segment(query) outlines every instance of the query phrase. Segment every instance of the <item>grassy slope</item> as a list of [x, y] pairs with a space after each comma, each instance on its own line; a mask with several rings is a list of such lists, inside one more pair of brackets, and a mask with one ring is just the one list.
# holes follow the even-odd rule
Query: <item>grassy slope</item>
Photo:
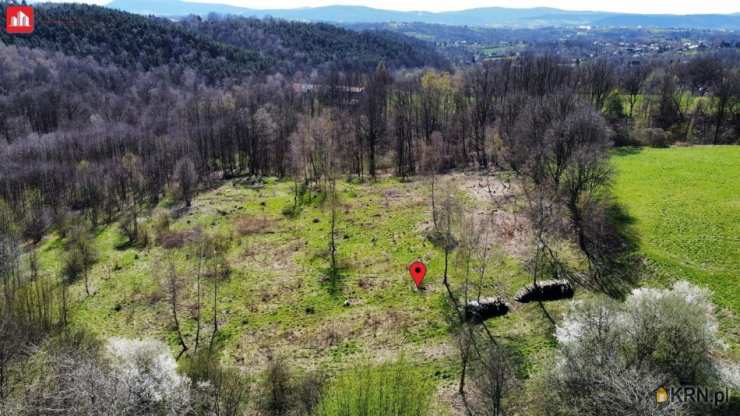
[[[430, 374], [438, 385], [441, 413], [446, 413], [454, 394], [457, 372], [456, 353], [443, 316], [442, 253], [423, 238], [429, 223], [428, 184], [421, 182], [402, 183], [388, 178], [375, 184], [339, 184], [342, 206], [339, 219], [339, 255], [344, 275], [334, 293], [322, 279], [325, 274], [329, 213], [317, 204], [307, 206], [297, 218], [283, 218], [281, 209], [292, 202], [289, 182], [271, 182], [261, 191], [234, 186], [229, 181], [197, 197], [190, 212], [174, 222], [172, 229], [187, 230], [200, 225], [207, 231], [231, 235], [228, 257], [233, 272], [221, 290], [219, 311], [224, 360], [255, 374], [262, 370], [268, 350], [286, 357], [292, 365], [306, 369], [319, 367], [336, 370], [354, 366], [358, 362], [383, 360], [403, 354]], [[642, 239], [640, 248], [655, 266], [656, 278], [646, 284], [664, 285], [677, 278], [687, 278], [712, 289], [720, 311], [722, 329], [737, 350], [738, 273], [740, 258], [738, 247], [739, 205], [735, 184], [740, 183], [740, 147], [702, 147], [624, 152], [613, 159], [618, 175], [614, 193], [635, 220], [634, 227]], [[76, 302], [72, 318], [77, 325], [84, 325], [103, 336], [153, 337], [168, 340], [177, 351], [167, 303], [157, 277], [162, 265], [157, 261], [168, 253], [174, 255], [185, 287], [180, 316], [191, 346], [195, 328], [192, 313], [194, 262], [185, 248], [168, 251], [153, 245], [146, 249], [116, 248], [124, 241], [115, 226], [100, 229], [95, 241], [101, 257], [91, 273], [94, 294], [86, 298], [81, 281], [71, 289]], [[517, 305], [507, 317], [490, 321], [492, 332], [521, 355], [522, 375], [531, 374], [547, 363], [555, 345], [551, 328], [536, 305]], [[518, 258], [496, 249], [489, 271], [487, 293], [511, 296], [528, 281]], [[58, 273], [62, 241], [52, 235], [40, 246], [40, 262], [45, 273]], [[430, 265], [424, 292], [415, 291], [405, 265], [419, 257]], [[239, 236], [236, 224], [244, 219], [267, 218], [274, 221], [262, 232]], [[567, 302], [551, 302], [547, 307], [556, 319], [564, 312]], [[204, 313], [205, 325], [209, 325], [211, 310], [208, 296]], [[484, 202], [473, 198], [467, 203], [482, 210]], [[452, 282], [459, 283], [460, 272], [453, 267]], [[348, 298], [353, 306], [342, 306]], [[203, 329], [208, 338], [210, 326]]]
[[[280, 211], [292, 202], [291, 183], [271, 181], [261, 191], [225, 183], [196, 197], [191, 211], [173, 223], [172, 230], [189, 230], [200, 225], [206, 231], [232, 235], [228, 257], [233, 273], [220, 290], [219, 323], [225, 361], [253, 373], [261, 372], [268, 351], [286, 357], [291, 365], [306, 369], [321, 367], [331, 371], [349, 367], [359, 362], [391, 359], [401, 354], [424, 367], [437, 380], [443, 409], [453, 400], [457, 373], [456, 352], [443, 315], [442, 252], [426, 240], [424, 230], [430, 226], [429, 185], [425, 182], [402, 183], [390, 178], [374, 184], [337, 184], [341, 193], [338, 228], [338, 256], [343, 267], [342, 278], [335, 292], [321, 278], [326, 275], [329, 210], [310, 203], [296, 218], [286, 219]], [[92, 296], [86, 298], [81, 281], [70, 289], [76, 304], [72, 317], [74, 324], [83, 325], [102, 336], [152, 337], [168, 340], [174, 351], [179, 353], [165, 294], [158, 280], [164, 255], [174, 255], [183, 284], [180, 320], [191, 348], [195, 331], [192, 313], [195, 262], [186, 248], [165, 250], [152, 244], [146, 249], [118, 248], [125, 241], [115, 225], [98, 231], [95, 242], [100, 258], [91, 273]], [[509, 316], [491, 321], [492, 331], [522, 356], [522, 375], [540, 367], [554, 346], [550, 325], [535, 305], [521, 305]], [[518, 260], [498, 250], [490, 265], [486, 294], [502, 294], [511, 298], [528, 280]], [[63, 242], [51, 235], [40, 247], [42, 267], [45, 273], [58, 273]], [[419, 257], [429, 265], [424, 291], [415, 290], [405, 266]], [[273, 221], [265, 231], [241, 236], [236, 230], [240, 219], [266, 218]], [[210, 286], [205, 286], [204, 336], [209, 339], [211, 313]], [[552, 302], [547, 306], [555, 317], [563, 313], [567, 302]], [[453, 264], [452, 282], [459, 285], [460, 275]], [[470, 200], [471, 207], [482, 209], [486, 202]]]
[[614, 190], [618, 201], [626, 207], [627, 212], [634, 220], [634, 226], [640, 239], [640, 248], [655, 267], [656, 277], [650, 284], [666, 284], [676, 279], [686, 279], [711, 289], [719, 310], [721, 328], [732, 344], [736, 353], [740, 327], [738, 316], [740, 312], [740, 146], [719, 146], [715, 147], [681, 147], [666, 149], [646, 149], [621, 152], [614, 157], [613, 162], [618, 174]]

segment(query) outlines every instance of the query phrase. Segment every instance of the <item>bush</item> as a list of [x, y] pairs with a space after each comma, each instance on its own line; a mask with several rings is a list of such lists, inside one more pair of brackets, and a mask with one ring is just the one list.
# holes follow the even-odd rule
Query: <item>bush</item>
[[158, 341], [112, 338], [105, 349], [101, 349], [97, 341], [85, 332], [73, 331], [62, 334], [32, 356], [18, 385], [23, 385], [21, 393], [4, 402], [0, 400], [0, 414], [29, 415], [55, 414], [72, 415], [149, 415], [170, 416], [191, 414], [190, 378], [177, 374], [175, 361], [166, 345]]
[[169, 232], [171, 224], [170, 216], [167, 210], [163, 209], [156, 209], [153, 214], [151, 219], [149, 223], [150, 228], [154, 235], [158, 241], [161, 237]]
[[457, 247], [459, 243], [455, 237], [455, 236], [450, 233], [446, 233], [435, 229], [431, 229], [426, 235], [427, 240], [431, 242], [434, 247], [442, 249], [447, 245], [447, 250], [453, 250]]
[[353, 416], [357, 415], [370, 416], [383, 416], [387, 415], [402, 416], [419, 416], [429, 414], [431, 398], [434, 392], [434, 385], [430, 382], [429, 377], [420, 370], [401, 360], [394, 363], [389, 363], [374, 367], [368, 365], [357, 368], [340, 375], [329, 383], [324, 392], [315, 414], [319, 416]]
[[278, 357], [270, 360], [267, 370], [261, 384], [259, 404], [260, 414], [274, 416], [289, 415], [293, 402], [292, 376], [290, 370], [282, 359]]
[[285, 217], [291, 218], [295, 217], [299, 214], [301, 210], [301, 206], [295, 206], [292, 204], [284, 207], [281, 212]]
[[120, 338], [112, 338], [107, 345], [107, 350], [111, 363], [111, 374], [118, 385], [123, 387], [126, 399], [122, 404], [129, 414], [183, 414], [190, 407], [190, 378], [177, 374], [177, 365], [168, 348], [164, 343], [152, 340], [131, 340]]
[[669, 133], [662, 129], [658, 128], [643, 128], [635, 131], [635, 137], [641, 145], [659, 148], [664, 148], [670, 146], [670, 137]]
[[78, 225], [71, 230], [63, 262], [62, 272], [66, 282], [71, 283], [77, 280], [81, 277], [85, 278], [86, 289], [87, 287], [87, 274], [97, 259], [97, 252], [93, 244], [92, 237], [82, 225]]
[[[573, 414], [592, 415], [608, 413], [612, 415], [656, 414], [657, 406], [652, 393], [657, 387], [666, 383], [677, 386], [686, 384], [712, 386], [718, 383], [717, 365], [712, 357], [720, 345], [717, 340], [717, 326], [713, 316], [713, 307], [706, 292], [685, 282], [678, 282], [670, 289], [643, 288], [634, 290], [624, 303], [604, 299], [575, 303], [570, 312], [555, 332], [559, 342], [558, 363], [550, 374], [550, 386], [560, 400], [559, 407], [572, 410]], [[671, 410], [685, 410], [682, 403], [670, 403]]]
[[22, 195], [23, 203], [22, 218], [21, 225], [22, 223], [23, 236], [31, 240], [35, 243], [39, 242], [43, 238], [50, 223], [50, 210], [44, 203], [42, 194], [37, 190], [28, 190]]
[[297, 377], [282, 357], [269, 357], [268, 366], [259, 385], [256, 403], [259, 415], [268, 416], [307, 415], [312, 414], [319, 401], [326, 376], [321, 372], [311, 372]]
[[200, 415], [213, 415], [234, 416], [242, 414], [249, 397], [249, 387], [248, 380], [238, 370], [231, 368], [226, 368], [221, 365], [218, 352], [207, 349], [202, 349], [192, 356], [186, 358], [180, 368], [191, 378], [193, 386], [192, 393], [193, 410]]

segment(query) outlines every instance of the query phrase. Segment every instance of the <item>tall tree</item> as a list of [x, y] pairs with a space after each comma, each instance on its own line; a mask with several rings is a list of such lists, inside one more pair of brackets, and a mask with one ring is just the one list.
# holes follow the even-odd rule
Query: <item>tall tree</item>
[[387, 71], [384, 63], [380, 62], [375, 71], [369, 78], [367, 82], [360, 125], [361, 133], [368, 150], [368, 171], [372, 179], [376, 177], [377, 154], [386, 134], [387, 124], [388, 94], [388, 88], [392, 80]]

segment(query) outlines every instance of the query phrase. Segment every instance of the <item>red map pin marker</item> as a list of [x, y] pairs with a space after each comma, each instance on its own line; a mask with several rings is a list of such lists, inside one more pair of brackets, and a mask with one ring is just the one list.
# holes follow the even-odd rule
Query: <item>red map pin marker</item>
[[409, 267], [409, 271], [411, 276], [415, 283], [417, 288], [419, 288], [425, 276], [427, 269], [424, 263], [418, 261], [414, 261]]

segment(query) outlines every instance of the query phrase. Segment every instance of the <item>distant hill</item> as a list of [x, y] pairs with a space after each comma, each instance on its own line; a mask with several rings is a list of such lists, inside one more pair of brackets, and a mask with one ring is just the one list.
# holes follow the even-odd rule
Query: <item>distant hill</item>
[[679, 27], [686, 28], [713, 29], [740, 30], [740, 14], [728, 15], [687, 15], [683, 16], [671, 15], [642, 15], [620, 14], [605, 17], [595, 22], [595, 25], [613, 27], [635, 27], [640, 26], [644, 27], [667, 28]]
[[323, 23], [306, 23], [266, 18], [262, 19], [231, 16], [225, 18], [213, 19], [188, 18], [181, 21], [181, 26], [214, 40], [230, 45], [251, 50], [265, 51], [273, 62], [275, 70], [285, 73], [295, 69], [324, 68], [334, 67], [346, 69], [362, 70], [375, 68], [380, 61], [384, 61], [387, 66], [397, 68], [431, 67], [442, 68], [449, 66], [447, 61], [428, 43], [402, 34], [384, 30], [354, 31]]
[[718, 14], [688, 15], [655, 15], [625, 14], [589, 11], [569, 11], [551, 8], [538, 8], [520, 9], [492, 7], [438, 13], [418, 11], [405, 12], [370, 8], [361, 6], [330, 6], [311, 8], [259, 10], [226, 5], [187, 2], [180, 0], [113, 0], [108, 6], [135, 13], [172, 17], [183, 16], [190, 14], [205, 15], [212, 12], [216, 13], [258, 17], [269, 16], [298, 21], [342, 23], [415, 22], [451, 25], [498, 27], [531, 27], [587, 25], [609, 27], [670, 27], [679, 28], [740, 30], [740, 13], [724, 15]]
[[[0, 30], [0, 42], [61, 52], [68, 55], [82, 57], [91, 57], [104, 64], [111, 64], [125, 68], [146, 70], [166, 65], [172, 65], [191, 68], [212, 80], [244, 76], [265, 71], [272, 65], [270, 59], [255, 51], [225, 45], [184, 29], [165, 19], [151, 18], [96, 6], [77, 4], [47, 4], [35, 7], [35, 32], [30, 35], [10, 35]], [[0, 3], [0, 8], [4, 8], [6, 4]]]
[[291, 73], [302, 70], [333, 66], [343, 69], [363, 70], [372, 69], [382, 60], [391, 68], [428, 66], [443, 67], [447, 62], [432, 47], [421, 41], [398, 34], [380, 31], [358, 32], [325, 24], [291, 22], [269, 19], [228, 18], [217, 23], [199, 18], [183, 19], [179, 21], [139, 15], [103, 7], [78, 4], [52, 4], [36, 5], [36, 29], [32, 35], [10, 35], [0, 30], [0, 42], [61, 52], [65, 54], [82, 57], [91, 57], [105, 64], [112, 64], [126, 68], [147, 69], [168, 65], [194, 69], [212, 81], [263, 73]]

